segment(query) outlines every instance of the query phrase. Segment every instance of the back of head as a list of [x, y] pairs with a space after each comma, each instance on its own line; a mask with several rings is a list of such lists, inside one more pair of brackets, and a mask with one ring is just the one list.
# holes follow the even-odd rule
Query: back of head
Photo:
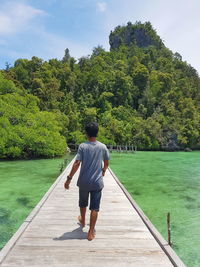
[[98, 132], [99, 128], [97, 123], [95, 122], [91, 122], [87, 124], [85, 128], [85, 131], [88, 137], [97, 137]]

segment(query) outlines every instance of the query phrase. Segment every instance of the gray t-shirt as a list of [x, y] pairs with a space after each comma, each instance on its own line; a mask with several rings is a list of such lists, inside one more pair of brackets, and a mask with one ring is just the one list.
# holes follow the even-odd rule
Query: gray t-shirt
[[78, 150], [77, 154], [76, 159], [81, 161], [81, 167], [79, 177], [77, 182], [77, 186], [84, 190], [90, 191], [95, 190], [100, 190], [104, 187], [102, 173], [102, 161], [105, 160], [109, 160], [109, 152], [106, 146], [102, 143], [98, 141], [92, 142], [87, 141], [87, 142], [80, 144]]

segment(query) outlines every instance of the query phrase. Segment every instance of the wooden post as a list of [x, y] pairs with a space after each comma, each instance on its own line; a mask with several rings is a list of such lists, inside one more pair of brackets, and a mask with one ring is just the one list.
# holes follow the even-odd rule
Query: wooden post
[[64, 168], [64, 164], [62, 163], [60, 166], [60, 173], [62, 173]]
[[64, 167], [66, 167], [68, 163], [68, 158], [65, 158], [64, 161]]
[[168, 243], [171, 247], [172, 246], [171, 237], [171, 224], [170, 217], [170, 213], [167, 213], [167, 221], [168, 235]]
[[110, 145], [110, 151], [112, 154], [113, 150], [113, 145]]
[[135, 146], [134, 151], [135, 154], [137, 151], [137, 146]]

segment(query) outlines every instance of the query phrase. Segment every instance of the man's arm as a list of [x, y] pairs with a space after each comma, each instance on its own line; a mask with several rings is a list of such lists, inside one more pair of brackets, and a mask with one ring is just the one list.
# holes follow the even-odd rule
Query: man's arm
[[65, 189], [69, 189], [69, 185], [71, 181], [73, 176], [76, 172], [78, 169], [80, 165], [80, 162], [82, 161], [76, 160], [75, 161], [72, 166], [72, 168], [69, 175], [68, 174], [67, 179], [64, 185]]
[[104, 160], [104, 165], [102, 171], [102, 176], [104, 176], [107, 169], [109, 165], [109, 161], [108, 160]]

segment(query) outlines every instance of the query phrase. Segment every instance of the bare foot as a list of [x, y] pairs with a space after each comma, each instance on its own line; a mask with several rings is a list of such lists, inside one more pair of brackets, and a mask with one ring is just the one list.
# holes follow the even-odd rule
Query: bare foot
[[93, 230], [93, 232], [89, 230], [87, 237], [88, 241], [91, 241], [95, 238], [95, 234]]
[[85, 227], [85, 222], [82, 221], [82, 218], [79, 214], [78, 219], [78, 220], [82, 226], [83, 227]]

